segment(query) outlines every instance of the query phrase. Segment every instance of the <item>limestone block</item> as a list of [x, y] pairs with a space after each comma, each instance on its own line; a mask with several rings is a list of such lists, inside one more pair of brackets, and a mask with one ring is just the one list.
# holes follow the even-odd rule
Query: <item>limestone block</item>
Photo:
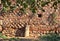
[[44, 35], [45, 34], [48, 32], [44, 31]]
[[0, 25], [4, 24], [3, 23], [3, 20], [0, 20]]
[[29, 27], [31, 26], [27, 25], [25, 29], [25, 37], [29, 36]]
[[33, 31], [34, 34], [37, 34], [37, 31]]
[[50, 31], [46, 31], [48, 35], [49, 32]]

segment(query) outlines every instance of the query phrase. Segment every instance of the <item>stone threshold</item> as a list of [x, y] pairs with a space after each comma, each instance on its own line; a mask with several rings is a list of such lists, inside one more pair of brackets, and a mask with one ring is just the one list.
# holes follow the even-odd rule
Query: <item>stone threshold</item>
[[[16, 38], [17, 39], [34, 39], [35, 40], [39, 38], [29, 37], [6, 37], [8, 38], [4, 38], [6, 39]], [[0, 40], [3, 39], [3, 38], [0, 38]]]

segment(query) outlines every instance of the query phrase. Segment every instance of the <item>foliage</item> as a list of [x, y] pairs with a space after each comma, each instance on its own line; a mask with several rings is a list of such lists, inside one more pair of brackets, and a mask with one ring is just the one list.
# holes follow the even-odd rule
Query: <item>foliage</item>
[[2, 34], [1, 32], [0, 34], [0, 38], [6, 39], [7, 37], [3, 35]]
[[13, 41], [20, 41], [20, 39], [18, 38], [11, 38], [8, 40]]
[[60, 36], [57, 34], [49, 34], [45, 36], [41, 36], [38, 41], [41, 41], [39, 40], [44, 41], [60, 41]]
[[[44, 0], [14, 0], [14, 1], [10, 1], [10, 0], [1, 0], [2, 5], [3, 4], [3, 11], [5, 11], [5, 12], [9, 10], [11, 10], [11, 9], [14, 10], [14, 8], [16, 8], [18, 6], [19, 7], [19, 6], [22, 6], [23, 7], [23, 10], [26, 10], [26, 8], [29, 8], [33, 13], [36, 13], [37, 8], [41, 8], [43, 7], [49, 3], [53, 1], [54, 3], [53, 3], [53, 7], [56, 9], [57, 8], [57, 3], [60, 3], [60, 0], [47, 0], [47, 1], [44, 1]], [[13, 5], [12, 2], [15, 4]], [[30, 6], [30, 8], [28, 6]], [[41, 10], [43, 10], [41, 9]], [[15, 1], [16, 1], [16, 2]], [[15, 2], [15, 3], [14, 2]], [[43, 11], [44, 11], [44, 10]]]

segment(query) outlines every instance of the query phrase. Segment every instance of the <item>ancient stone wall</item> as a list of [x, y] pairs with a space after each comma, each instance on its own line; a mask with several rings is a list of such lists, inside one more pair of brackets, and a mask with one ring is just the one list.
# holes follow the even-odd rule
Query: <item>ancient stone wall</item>
[[[41, 14], [42, 16], [43, 17], [38, 17], [40, 16], [32, 18], [31, 21], [32, 23], [30, 24], [32, 24], [30, 28], [30, 36], [33, 37], [38, 37], [38, 36], [47, 34], [52, 33], [60, 33], [60, 5], [58, 3], [57, 9], [53, 9], [55, 8], [50, 6], [52, 6], [50, 3], [47, 7], [47, 5], [42, 8], [46, 11], [44, 12], [43, 12], [40, 10], [39, 9], [37, 14]], [[54, 15], [54, 17], [51, 16]]]
[[[54, 32], [52, 33], [60, 33], [60, 27], [59, 29], [60, 25], [60, 4], [57, 5], [57, 9], [53, 9], [55, 8], [50, 5], [52, 4], [49, 4], [43, 7], [43, 8], [45, 11], [44, 12], [38, 9], [37, 10], [36, 14], [35, 14], [28, 12], [28, 14], [23, 14], [18, 11], [15, 11], [20, 13], [16, 13], [13, 11], [14, 12], [4, 13], [2, 17], [3, 21], [3, 24], [1, 25], [2, 27], [2, 34], [7, 36], [8, 37], [15, 37], [19, 36], [17, 37], [24, 36], [24, 34], [26, 30], [24, 30], [28, 24], [30, 26], [29, 29], [29, 37], [37, 37], [44, 34], [50, 33]], [[22, 28], [23, 28], [23, 29], [22, 30]], [[23, 33], [22, 34], [22, 32], [23, 32]]]

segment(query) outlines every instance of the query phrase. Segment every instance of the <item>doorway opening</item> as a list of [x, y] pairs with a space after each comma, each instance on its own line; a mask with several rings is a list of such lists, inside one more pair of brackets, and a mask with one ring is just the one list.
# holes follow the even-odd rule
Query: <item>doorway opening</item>
[[14, 36], [19, 37], [25, 37], [25, 27], [21, 27], [23, 28], [18, 28], [16, 32], [16, 35]]

